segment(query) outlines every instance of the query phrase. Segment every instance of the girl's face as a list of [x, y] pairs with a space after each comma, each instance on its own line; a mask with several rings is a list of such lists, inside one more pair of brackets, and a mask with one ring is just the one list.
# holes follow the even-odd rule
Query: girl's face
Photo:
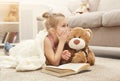
[[56, 31], [56, 33], [60, 35], [62, 33], [70, 30], [70, 28], [68, 26], [67, 20], [65, 18], [61, 18], [58, 24]]

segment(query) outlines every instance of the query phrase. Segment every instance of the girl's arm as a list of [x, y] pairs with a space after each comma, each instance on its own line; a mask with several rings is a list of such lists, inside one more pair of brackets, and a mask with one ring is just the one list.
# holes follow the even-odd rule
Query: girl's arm
[[49, 63], [56, 66], [59, 65], [61, 58], [61, 56], [65, 42], [64, 41], [60, 41], [58, 44], [58, 46], [56, 52], [54, 53], [50, 40], [46, 37], [45, 40], [44, 44], [45, 46], [44, 45], [45, 50], [45, 54], [47, 59], [48, 59]]
[[71, 54], [68, 50], [64, 50], [62, 53], [61, 58], [61, 60], [66, 60], [66, 61], [70, 59], [71, 55]]

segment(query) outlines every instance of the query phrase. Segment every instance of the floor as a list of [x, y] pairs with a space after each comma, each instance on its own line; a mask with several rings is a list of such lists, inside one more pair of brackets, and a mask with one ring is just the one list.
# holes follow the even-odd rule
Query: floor
[[73, 75], [62, 77], [61, 78], [54, 76], [46, 74], [41, 72], [41, 68], [40, 70], [25, 72], [16, 72], [16, 70], [14, 69], [1, 69], [0, 72], [0, 81], [120, 81], [120, 60], [116, 59], [112, 59], [106, 58], [96, 57], [96, 62], [94, 66], [91, 66], [91, 71], [82, 73], [80, 73]]
[[[14, 69], [1, 69], [0, 72], [0, 81], [120, 81], [120, 60], [118, 59], [106, 58], [100, 57], [96, 57], [96, 60], [95, 65], [90, 67], [91, 69], [91, 71], [83, 73], [79, 73], [77, 74], [64, 77], [59, 78], [59, 77], [54, 76], [46, 74], [41, 72], [41, 69], [35, 71], [23, 72], [16, 72], [16, 70]], [[3, 49], [0, 49], [0, 56], [5, 55]]]
[[3, 49], [1, 47], [0, 50], [0, 56], [6, 55], [5, 54], [5, 53]]

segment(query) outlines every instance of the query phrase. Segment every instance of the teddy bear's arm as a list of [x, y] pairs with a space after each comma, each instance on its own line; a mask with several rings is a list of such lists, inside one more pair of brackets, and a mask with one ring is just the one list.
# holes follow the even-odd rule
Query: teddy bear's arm
[[95, 61], [95, 56], [91, 49], [88, 47], [88, 55], [87, 60], [89, 61], [87, 61], [90, 65], [94, 65]]
[[85, 51], [81, 51], [77, 53], [76, 52], [74, 57], [73, 57], [71, 62], [74, 63], [86, 63], [87, 61], [86, 56], [84, 52]]

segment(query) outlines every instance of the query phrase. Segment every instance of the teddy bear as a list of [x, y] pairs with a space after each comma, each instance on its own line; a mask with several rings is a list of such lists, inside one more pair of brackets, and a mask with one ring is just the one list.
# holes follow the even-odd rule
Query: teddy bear
[[9, 6], [9, 10], [7, 15], [4, 19], [5, 22], [17, 22], [19, 19], [18, 14], [19, 16], [18, 12], [19, 14], [18, 5], [16, 4], [12, 4]]
[[89, 12], [89, 6], [90, 8], [89, 1], [87, 0], [81, 0], [80, 7], [81, 8], [78, 8], [75, 12], [75, 14], [81, 14]]
[[71, 31], [67, 39], [65, 46], [65, 50], [68, 50], [71, 54], [71, 58], [70, 56], [69, 60], [65, 61], [67, 60], [61, 60], [61, 64], [70, 63], [89, 63], [90, 65], [94, 65], [95, 61], [95, 56], [93, 52], [90, 48], [89, 46], [89, 42], [92, 36], [92, 31], [89, 29], [84, 29], [81, 27], [76, 27], [72, 29], [71, 30]]

